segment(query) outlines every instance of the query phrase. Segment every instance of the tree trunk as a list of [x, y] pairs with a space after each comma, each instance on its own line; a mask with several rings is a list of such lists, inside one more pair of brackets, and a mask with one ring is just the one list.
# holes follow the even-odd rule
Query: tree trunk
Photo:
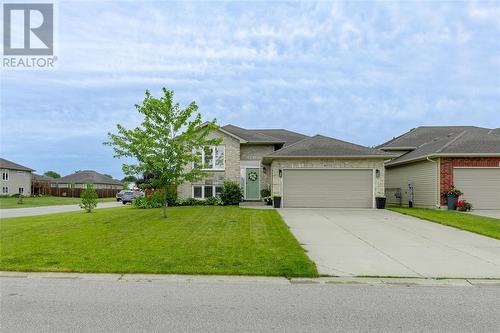
[[164, 197], [163, 213], [163, 217], [166, 218], [167, 218], [167, 204], [168, 206], [167, 199], [167, 191], [168, 187], [165, 187], [164, 190], [163, 199]]

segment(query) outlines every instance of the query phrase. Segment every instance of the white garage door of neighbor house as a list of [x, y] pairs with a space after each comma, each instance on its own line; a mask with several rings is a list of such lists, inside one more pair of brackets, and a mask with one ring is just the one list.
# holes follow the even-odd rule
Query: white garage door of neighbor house
[[304, 207], [319, 208], [323, 207], [338, 208], [371, 208], [373, 205], [373, 170], [347, 170], [337, 169], [333, 170], [321, 169], [317, 170], [293, 169], [283, 170], [283, 207]]
[[454, 168], [453, 173], [453, 180], [455, 187], [462, 191], [464, 194], [463, 198], [472, 204], [473, 209], [500, 209], [500, 168]]

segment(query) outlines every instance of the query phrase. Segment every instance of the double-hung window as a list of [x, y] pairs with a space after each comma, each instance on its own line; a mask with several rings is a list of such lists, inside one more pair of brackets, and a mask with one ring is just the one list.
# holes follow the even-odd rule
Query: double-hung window
[[[201, 150], [195, 152], [196, 155], [198, 155], [198, 161], [201, 161], [201, 169], [206, 170], [225, 170], [225, 148], [224, 144], [219, 146], [208, 146]], [[198, 166], [198, 163], [194, 163], [193, 166], [196, 167]]]
[[3, 169], [2, 172], [2, 180], [4, 181], [8, 181], [9, 179], [9, 171], [7, 169]]
[[205, 199], [209, 197], [214, 197], [212, 196], [220, 197], [222, 189], [222, 186], [216, 185], [193, 185], [193, 198], [201, 199]]
[[2, 187], [2, 194], [8, 194], [9, 192], [8, 187]]

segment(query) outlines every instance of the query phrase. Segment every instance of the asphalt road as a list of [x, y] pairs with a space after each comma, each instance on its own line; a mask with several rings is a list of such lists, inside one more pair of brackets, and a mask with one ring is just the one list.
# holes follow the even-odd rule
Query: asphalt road
[[1, 279], [1, 332], [147, 332], [226, 331], [330, 332], [334, 331], [425, 332], [429, 331], [450, 332], [489, 332], [500, 331], [500, 286], [466, 287], [447, 286], [443, 287], [413, 287], [378, 285], [314, 285], [270, 283], [201, 283], [154, 281], [149, 282], [5, 277]]

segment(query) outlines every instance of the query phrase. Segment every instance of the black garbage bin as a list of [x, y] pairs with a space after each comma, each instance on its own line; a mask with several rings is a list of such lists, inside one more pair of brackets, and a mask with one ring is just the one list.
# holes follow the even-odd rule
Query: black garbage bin
[[376, 208], [379, 209], [384, 209], [385, 207], [386, 202], [386, 198], [384, 197], [376, 197]]
[[281, 206], [281, 197], [279, 196], [274, 196], [273, 199], [273, 207], [276, 208], [280, 208]]

